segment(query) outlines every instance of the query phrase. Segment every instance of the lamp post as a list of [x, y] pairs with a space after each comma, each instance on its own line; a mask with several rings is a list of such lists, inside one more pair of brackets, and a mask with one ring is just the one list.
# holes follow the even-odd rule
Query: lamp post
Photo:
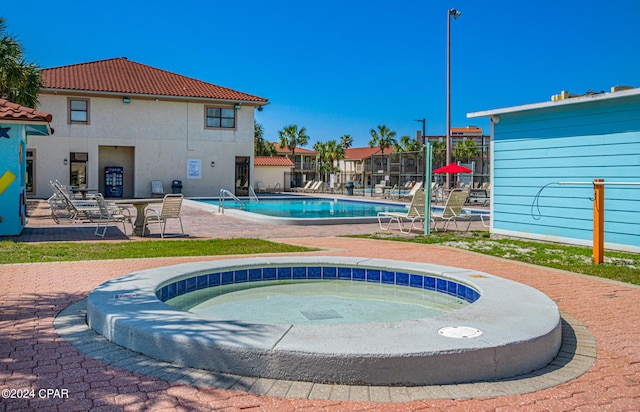
[[[446, 166], [451, 162], [451, 147], [450, 102], [450, 28], [451, 16], [453, 16], [454, 20], [460, 17], [463, 14], [455, 9], [448, 9], [447, 36], [447, 84], [446, 88], [447, 94], [447, 102], [446, 125]], [[450, 174], [446, 173], [446, 189], [450, 188]]]

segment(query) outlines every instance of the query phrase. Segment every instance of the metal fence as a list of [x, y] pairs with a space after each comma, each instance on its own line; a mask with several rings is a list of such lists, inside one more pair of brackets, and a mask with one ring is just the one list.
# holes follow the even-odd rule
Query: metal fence
[[[285, 172], [285, 191], [298, 191], [304, 189], [310, 181], [323, 181], [322, 185], [317, 191], [328, 193], [344, 193], [348, 182], [352, 182], [354, 187], [353, 194], [359, 196], [381, 196], [384, 191], [378, 189], [382, 187], [403, 189], [425, 180], [425, 168], [422, 152], [401, 152], [397, 153], [377, 154], [356, 164], [355, 169], [351, 171], [343, 171], [331, 174], [314, 171], [301, 171]], [[477, 172], [472, 175], [461, 175], [454, 180], [454, 185], [461, 184], [468, 186], [480, 186], [485, 182], [489, 181], [489, 173]], [[463, 165], [476, 171], [476, 161]], [[443, 176], [436, 175], [432, 178], [439, 183], [444, 180]]]

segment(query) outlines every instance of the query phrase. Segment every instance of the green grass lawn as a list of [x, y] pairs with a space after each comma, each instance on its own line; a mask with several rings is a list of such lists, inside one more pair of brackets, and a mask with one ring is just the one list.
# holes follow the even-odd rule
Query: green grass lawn
[[537, 265], [616, 280], [640, 286], [640, 254], [605, 251], [605, 262], [600, 265], [592, 264], [592, 248], [521, 240], [507, 239], [490, 239], [488, 232], [470, 232], [464, 233], [450, 232], [448, 233], [437, 233], [427, 236], [399, 236], [379, 234], [362, 236], [359, 237], [429, 244], [438, 244]]
[[[186, 240], [130, 242], [54, 242], [33, 244], [9, 241], [0, 241], [0, 264], [92, 260], [193, 256], [237, 255], [248, 254], [305, 252], [313, 249], [252, 238], [234, 239]], [[490, 239], [487, 232], [450, 232], [433, 234], [428, 236], [398, 236], [383, 234], [356, 236], [366, 238], [430, 244], [438, 244], [518, 261], [640, 285], [640, 254], [605, 251], [605, 263], [597, 266], [592, 263], [592, 248], [510, 239]]]
[[301, 252], [309, 251], [313, 249], [251, 238], [239, 239], [182, 240], [166, 241], [122, 242], [58, 242], [30, 244], [21, 242], [5, 241], [0, 241], [0, 264], [42, 262], [143, 258], [186, 256], [203, 256], [249, 254], [270, 253]]

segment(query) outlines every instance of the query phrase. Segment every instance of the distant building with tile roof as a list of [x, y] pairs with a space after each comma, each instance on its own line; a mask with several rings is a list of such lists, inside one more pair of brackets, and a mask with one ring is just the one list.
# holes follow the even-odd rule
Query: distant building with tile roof
[[[285, 179], [287, 182], [287, 188], [298, 186], [303, 186], [307, 181], [316, 179], [318, 170], [317, 169], [317, 151], [298, 146], [295, 148], [293, 161], [294, 165], [289, 173], [289, 177]], [[291, 151], [289, 148], [280, 146], [279, 142], [273, 142], [274, 147], [278, 155], [282, 157], [291, 157]]]
[[295, 164], [286, 156], [255, 156], [254, 161], [254, 172], [256, 181], [255, 186], [256, 193], [261, 190], [272, 191], [282, 191], [289, 187], [289, 183], [286, 180]]
[[254, 110], [270, 103], [267, 99], [145, 65], [121, 57], [46, 69], [42, 71], [44, 86], [39, 97], [40, 109], [53, 115], [52, 127], [57, 131], [52, 138], [29, 139], [29, 149], [33, 154], [36, 179], [32, 196], [47, 197], [51, 194], [46, 182], [55, 178], [68, 185], [85, 185], [104, 193], [108, 184], [105, 169], [114, 167], [122, 169], [122, 197], [149, 197], [152, 180], [162, 180], [165, 187], [171, 186], [173, 180], [181, 180], [185, 196], [214, 196], [222, 188], [236, 192], [253, 180], [253, 166]]
[[286, 157], [277, 156], [273, 157], [267, 156], [254, 156], [254, 166], [279, 167], [286, 167], [290, 168], [294, 167], [294, 163], [290, 159]]

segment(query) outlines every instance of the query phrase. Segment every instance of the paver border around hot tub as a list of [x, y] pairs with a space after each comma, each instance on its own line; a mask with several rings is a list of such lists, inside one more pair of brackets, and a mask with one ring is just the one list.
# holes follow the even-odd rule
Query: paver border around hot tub
[[[377, 259], [314, 256], [253, 258], [182, 264], [132, 273], [107, 282], [92, 291], [88, 298], [87, 315], [89, 325], [109, 340], [132, 350], [169, 362], [227, 373], [265, 378], [348, 384], [384, 385], [424, 385], [493, 380], [524, 374], [548, 365], [558, 353], [562, 337], [559, 310], [549, 298], [533, 288], [481, 272], [445, 266]], [[376, 268], [438, 276], [475, 289], [482, 295], [475, 303], [461, 310], [432, 318], [398, 322], [355, 325], [276, 325], [214, 320], [175, 309], [161, 302], [156, 295], [160, 287], [175, 280], [233, 268], [288, 266], [292, 265]], [[460, 326], [476, 328], [484, 333], [478, 338], [456, 339], [440, 336], [438, 329]]]

